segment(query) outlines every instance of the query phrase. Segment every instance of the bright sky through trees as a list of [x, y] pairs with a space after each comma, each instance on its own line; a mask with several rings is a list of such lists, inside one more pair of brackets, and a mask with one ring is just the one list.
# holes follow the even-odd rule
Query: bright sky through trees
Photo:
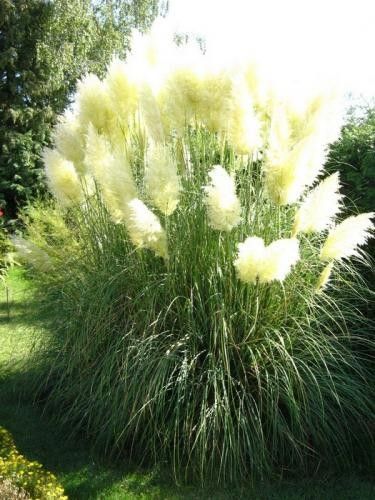
[[258, 58], [270, 65], [274, 74], [298, 80], [304, 78], [320, 81], [326, 78], [340, 84], [345, 92], [363, 93], [368, 96], [375, 96], [375, 0], [170, 0], [168, 22], [178, 31], [199, 34], [206, 38], [208, 47], [214, 44], [219, 47], [224, 57], [233, 57], [233, 52], [246, 50], [256, 53]]

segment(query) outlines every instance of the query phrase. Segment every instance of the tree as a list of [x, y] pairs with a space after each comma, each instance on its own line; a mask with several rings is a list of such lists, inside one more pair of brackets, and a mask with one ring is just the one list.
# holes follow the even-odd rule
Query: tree
[[8, 217], [15, 217], [19, 207], [36, 196], [45, 192], [44, 176], [40, 158], [41, 149], [49, 142], [51, 125], [55, 122], [57, 116], [68, 104], [78, 78], [89, 71], [101, 75], [114, 52], [124, 57], [129, 47], [131, 29], [135, 27], [146, 31], [158, 13], [159, 0], [94, 0], [0, 0], [0, 206]]
[[330, 171], [339, 170], [344, 194], [350, 198], [361, 211], [370, 211], [374, 210], [375, 202], [375, 107], [371, 106], [367, 106], [358, 114], [358, 108], [355, 108], [350, 111], [347, 122], [342, 129], [340, 138], [335, 143], [331, 145], [327, 159], [326, 168]]

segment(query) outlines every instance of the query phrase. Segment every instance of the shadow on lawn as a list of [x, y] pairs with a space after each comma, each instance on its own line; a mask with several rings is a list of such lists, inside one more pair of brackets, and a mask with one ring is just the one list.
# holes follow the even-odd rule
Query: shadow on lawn
[[90, 450], [86, 442], [77, 438], [67, 437], [63, 430], [55, 426], [49, 416], [42, 413], [41, 409], [32, 402], [32, 395], [28, 392], [29, 382], [34, 374], [29, 371], [16, 371], [10, 370], [0, 370], [0, 425], [9, 430], [12, 434], [18, 450], [29, 459], [38, 461], [47, 469], [57, 475], [63, 484], [70, 499], [79, 499], [100, 498], [100, 493], [108, 489], [134, 468], [113, 467], [102, 457]]
[[62, 429], [58, 429], [34, 402], [31, 382], [34, 378], [36, 368], [28, 365], [26, 357], [35, 342], [35, 332], [39, 330], [43, 323], [43, 318], [38, 317], [37, 308], [38, 304], [33, 299], [29, 289], [25, 286], [23, 274], [17, 269], [10, 277], [10, 292], [8, 296], [1, 290], [0, 301], [0, 424], [12, 433], [18, 450], [30, 460], [36, 460], [49, 470], [58, 476], [70, 498], [84, 499], [97, 498], [101, 491], [111, 486], [120, 476], [120, 472], [102, 466], [99, 462], [98, 457], [94, 458], [91, 452], [87, 450], [87, 445], [76, 440], [68, 439]]
[[16, 328], [23, 326], [29, 329], [31, 325], [29, 323], [26, 327], [26, 323], [30, 318], [30, 314], [24, 311], [24, 309], [18, 306], [12, 306], [10, 310], [9, 317], [7, 310], [0, 307], [0, 326], [6, 327], [10, 330], [14, 330]]
[[250, 485], [231, 487], [206, 486], [202, 489], [197, 486], [188, 486], [178, 487], [173, 484], [173, 480], [168, 472], [142, 469], [125, 460], [121, 463], [110, 462], [96, 451], [92, 450], [87, 442], [83, 439], [69, 437], [69, 430], [56, 427], [51, 418], [32, 402], [32, 395], [29, 391], [30, 383], [34, 375], [32, 369], [23, 370], [21, 365], [19, 370], [0, 373], [0, 424], [9, 430], [13, 436], [19, 451], [31, 460], [36, 460], [58, 477], [70, 499], [84, 500], [95, 499], [109, 500], [154, 499], [168, 499], [227, 500], [232, 499], [287, 500], [328, 498], [334, 500], [369, 500], [375, 498], [375, 486], [369, 474], [358, 476], [349, 474], [342, 478], [325, 471], [318, 471], [319, 476], [314, 478], [293, 479], [264, 484], [257, 484], [255, 489]]

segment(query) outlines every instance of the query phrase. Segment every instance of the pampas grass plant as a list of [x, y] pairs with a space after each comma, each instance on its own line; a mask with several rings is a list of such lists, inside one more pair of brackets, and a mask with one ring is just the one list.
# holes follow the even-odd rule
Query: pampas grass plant
[[347, 328], [362, 321], [350, 304], [353, 297], [367, 293], [350, 267], [350, 257], [363, 258], [359, 246], [370, 237], [372, 213], [340, 224], [336, 220], [341, 199], [337, 174], [311, 190], [322, 170], [321, 160], [328, 142], [340, 128], [331, 98], [313, 94], [298, 111], [274, 92], [267, 97], [253, 89], [263, 85], [255, 73], [248, 86], [250, 63], [233, 69], [205, 63], [205, 56], [171, 46], [167, 69], [154, 46], [147, 48], [147, 37], [139, 54], [134, 53], [127, 63], [113, 62], [104, 81], [89, 76], [79, 84], [73, 118], [71, 112], [56, 125], [56, 153], [44, 154], [52, 190], [56, 195], [64, 243], [47, 235], [40, 222], [49, 212], [30, 214], [28, 241], [50, 258], [48, 272], [37, 266], [33, 273], [41, 291], [41, 300], [51, 313], [51, 336], [37, 356], [44, 371], [38, 385], [57, 417], [78, 432], [83, 430], [110, 453], [125, 453], [149, 462], [169, 461], [179, 479], [184, 475], [226, 481], [284, 470], [305, 470], [322, 460], [331, 465], [348, 466], [360, 457], [369, 459], [370, 420], [374, 407], [366, 342], [360, 335], [350, 335]]

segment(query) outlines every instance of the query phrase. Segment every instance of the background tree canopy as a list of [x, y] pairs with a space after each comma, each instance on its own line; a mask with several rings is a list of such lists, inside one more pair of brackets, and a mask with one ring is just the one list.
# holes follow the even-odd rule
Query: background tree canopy
[[[343, 193], [362, 211], [373, 211], [375, 206], [375, 107], [372, 105], [362, 108], [354, 107], [349, 113], [347, 122], [342, 129], [340, 138], [335, 143], [331, 145], [327, 161], [326, 166], [329, 171], [334, 171], [339, 170], [343, 186]], [[361, 110], [360, 114], [357, 113]]]
[[143, 31], [149, 27], [160, 9], [158, 0], [52, 0], [0, 0], [0, 205], [9, 219], [15, 217], [19, 207], [45, 191], [45, 186], [40, 156], [41, 149], [49, 142], [51, 124], [68, 104], [78, 78], [89, 71], [101, 75], [114, 52], [123, 57], [128, 50], [131, 30], [135, 27]]

